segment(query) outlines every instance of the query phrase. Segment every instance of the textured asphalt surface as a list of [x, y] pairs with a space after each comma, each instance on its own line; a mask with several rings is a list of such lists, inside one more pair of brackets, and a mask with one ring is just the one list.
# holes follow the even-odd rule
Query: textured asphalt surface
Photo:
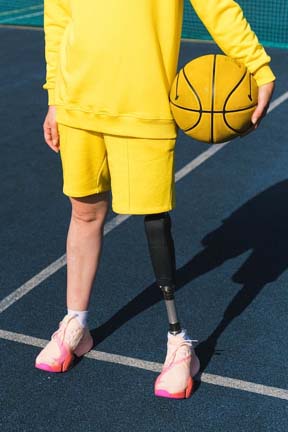
[[[287, 101], [270, 113], [257, 132], [229, 144], [177, 184], [177, 206], [172, 215], [177, 257], [177, 305], [181, 320], [193, 339], [199, 339], [197, 350], [203, 372], [284, 389], [288, 389], [287, 370], [287, 300], [288, 264], [287, 241], [288, 236], [287, 123]], [[0, 424], [2, 432], [63, 431], [131, 431], [136, 429], [140, 432], [224, 431], [283, 432], [287, 430], [287, 401], [202, 382], [188, 402], [157, 399], [152, 395], [156, 373], [85, 358], [67, 374], [54, 375], [34, 369], [33, 363], [40, 348], [0, 339], [1, 354], [0, 407]], [[46, 93], [41, 89], [45, 73], [42, 32], [0, 28], [1, 126], [0, 191], [0, 274], [1, 300], [65, 253], [65, 239], [69, 221], [69, 203], [63, 195], [59, 157], [49, 150], [42, 139], [42, 123], [46, 109]], [[142, 217], [132, 217], [107, 235], [101, 265], [92, 298], [89, 323], [97, 344], [96, 350], [162, 363], [165, 356], [167, 324], [165, 308], [154, 282], [144, 234]], [[0, 329], [48, 340], [65, 312], [65, 267], [50, 277], [0, 315]], [[176, 172], [209, 147], [179, 134], [177, 146]], [[278, 78], [274, 99], [287, 91], [287, 51], [268, 49], [273, 59], [272, 66]], [[179, 65], [198, 55], [218, 51], [213, 44], [194, 44], [184, 42]], [[109, 219], [116, 216], [110, 211]]]

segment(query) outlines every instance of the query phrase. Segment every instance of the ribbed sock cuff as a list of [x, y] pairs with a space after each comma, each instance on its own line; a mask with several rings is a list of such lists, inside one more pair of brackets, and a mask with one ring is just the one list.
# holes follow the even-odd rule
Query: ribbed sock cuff
[[83, 328], [87, 326], [88, 315], [88, 311], [80, 311], [68, 309], [68, 315], [72, 315], [76, 316], [76, 317], [80, 324]]

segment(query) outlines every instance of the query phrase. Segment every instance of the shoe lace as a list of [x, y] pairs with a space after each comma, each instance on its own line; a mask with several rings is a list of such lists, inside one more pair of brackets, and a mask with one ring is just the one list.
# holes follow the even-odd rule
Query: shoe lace
[[[66, 321], [64, 326], [63, 324], [62, 326], [63, 320], [59, 322], [59, 327], [52, 335], [51, 339], [56, 339], [57, 337], [61, 344], [63, 344], [68, 326], [69, 322], [78, 315], [74, 314], [70, 316], [69, 317]], [[57, 357], [54, 357], [51, 353], [51, 360], [53, 360], [53, 361], [57, 360]]]
[[165, 369], [170, 367], [173, 363], [175, 359], [177, 353], [180, 348], [185, 346], [190, 348], [193, 347], [193, 343], [197, 343], [199, 341], [197, 340], [190, 339], [186, 339], [181, 341], [175, 346], [175, 347], [169, 356], [169, 359], [166, 360], [165, 365]]
[[63, 321], [60, 321], [59, 324], [59, 328], [53, 333], [52, 338], [55, 338], [56, 334], [57, 335], [61, 336], [60, 340], [61, 340], [62, 344], [65, 338], [65, 337], [69, 322], [78, 315], [74, 314], [73, 315], [69, 316], [67, 320], [66, 321], [65, 325], [66, 326], [62, 325]]

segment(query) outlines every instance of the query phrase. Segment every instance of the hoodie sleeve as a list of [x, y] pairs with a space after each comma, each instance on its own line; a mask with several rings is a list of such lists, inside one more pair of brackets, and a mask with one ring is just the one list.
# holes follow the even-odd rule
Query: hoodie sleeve
[[241, 8], [237, 3], [232, 0], [190, 0], [195, 11], [220, 49], [227, 55], [243, 63], [253, 75], [258, 85], [259, 86], [275, 80], [275, 76], [269, 66], [271, 58], [267, 54], [244, 16]]
[[46, 81], [43, 87], [44, 89], [48, 90], [48, 104], [52, 106], [55, 102], [54, 97], [55, 82], [58, 67], [60, 46], [65, 29], [70, 20], [70, 13], [68, 4], [69, 0], [44, 0], [44, 22], [45, 44], [46, 72]]

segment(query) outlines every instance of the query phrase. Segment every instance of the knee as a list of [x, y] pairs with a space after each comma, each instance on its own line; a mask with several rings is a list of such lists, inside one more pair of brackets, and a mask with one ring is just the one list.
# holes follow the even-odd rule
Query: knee
[[75, 222], [85, 224], [89, 224], [93, 223], [96, 224], [103, 225], [108, 211], [108, 202], [105, 200], [94, 202], [88, 199], [84, 199], [70, 198], [71, 203], [72, 207], [71, 217]]
[[98, 222], [100, 223], [104, 219], [100, 213], [91, 211], [85, 209], [77, 208], [72, 208], [72, 211], [71, 216], [74, 221], [78, 223], [88, 224], [89, 223]]

